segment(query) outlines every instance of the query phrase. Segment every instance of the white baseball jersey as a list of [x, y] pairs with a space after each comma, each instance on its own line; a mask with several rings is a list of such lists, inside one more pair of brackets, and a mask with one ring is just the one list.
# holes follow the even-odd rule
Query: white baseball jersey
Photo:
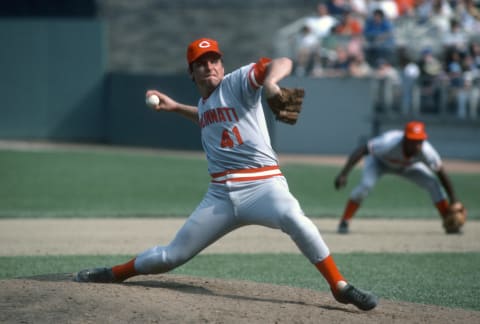
[[209, 174], [214, 174], [228, 170], [258, 168], [278, 164], [277, 157], [272, 148], [261, 102], [261, 88], [254, 86], [252, 82], [254, 64], [252, 63], [226, 75], [215, 91], [207, 99], [199, 99], [198, 109], [202, 138], [202, 144], [207, 157]]
[[206, 247], [231, 231], [246, 225], [258, 225], [279, 229], [288, 234], [306, 257], [315, 264], [329, 256], [329, 250], [316, 227], [309, 218], [305, 216], [297, 200], [289, 191], [288, 185], [279, 168], [277, 157], [271, 146], [263, 109], [261, 103], [261, 85], [265, 75], [261, 60], [257, 63], [245, 66], [225, 76], [215, 91], [207, 98], [200, 99], [198, 106], [199, 122], [201, 128], [202, 142], [208, 161], [208, 170], [212, 177], [209, 188], [203, 199], [170, 243], [166, 246], [157, 246], [146, 251], [138, 256], [135, 261], [135, 269], [140, 273], [160, 273], [168, 271], [186, 262]]
[[417, 155], [410, 157], [406, 157], [403, 152], [402, 141], [405, 132], [398, 130], [392, 130], [370, 140], [367, 145], [368, 145], [369, 153], [378, 159], [388, 167], [396, 170], [406, 168], [418, 162], [424, 162], [428, 167], [434, 171], [438, 171], [442, 165], [441, 159], [438, 153], [428, 141], [423, 141], [421, 150]]

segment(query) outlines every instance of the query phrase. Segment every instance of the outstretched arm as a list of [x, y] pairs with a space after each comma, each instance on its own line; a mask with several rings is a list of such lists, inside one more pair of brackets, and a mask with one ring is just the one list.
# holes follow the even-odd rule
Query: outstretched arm
[[366, 144], [364, 144], [359, 147], [352, 152], [343, 168], [342, 169], [335, 179], [334, 185], [337, 190], [344, 187], [346, 184], [348, 175], [353, 167], [361, 160], [364, 155], [368, 154], [368, 148]]
[[198, 107], [180, 103], [179, 103], [168, 96], [156, 90], [147, 90], [146, 93], [146, 98], [152, 95], [155, 95], [159, 97], [160, 101], [156, 106], [152, 107], [153, 110], [158, 111], [175, 112], [181, 115], [186, 118], [191, 120], [197, 124], [199, 123], [198, 114]]
[[449, 198], [450, 202], [450, 204], [457, 202], [457, 199], [451, 182], [448, 176], [443, 167], [442, 168], [436, 172], [436, 173]]

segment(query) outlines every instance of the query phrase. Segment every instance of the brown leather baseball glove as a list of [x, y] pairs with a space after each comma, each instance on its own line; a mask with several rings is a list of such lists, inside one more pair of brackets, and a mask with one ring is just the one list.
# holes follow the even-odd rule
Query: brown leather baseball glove
[[304, 95], [304, 89], [298, 88], [280, 88], [282, 93], [277, 94], [272, 97], [266, 99], [269, 106], [275, 115], [277, 120], [292, 125], [296, 123], [298, 119], [302, 106]]
[[464, 225], [466, 221], [467, 213], [465, 208], [463, 204], [459, 202], [455, 202], [449, 206], [448, 212], [443, 220], [443, 226], [447, 234], [460, 233], [460, 228]]

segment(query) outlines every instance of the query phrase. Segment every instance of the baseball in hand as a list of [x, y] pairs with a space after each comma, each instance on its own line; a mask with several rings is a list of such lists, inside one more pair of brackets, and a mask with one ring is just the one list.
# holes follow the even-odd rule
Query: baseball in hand
[[156, 95], [152, 95], [146, 98], [146, 102], [147, 106], [148, 106], [152, 108], [156, 106], [160, 103], [160, 100], [158, 96]]

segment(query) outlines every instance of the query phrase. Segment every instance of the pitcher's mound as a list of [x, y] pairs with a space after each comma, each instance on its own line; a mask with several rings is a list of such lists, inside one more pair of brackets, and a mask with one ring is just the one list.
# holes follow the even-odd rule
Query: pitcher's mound
[[5, 323], [249, 323], [388, 323], [472, 323], [479, 319], [480, 312], [401, 302], [394, 302], [381, 299], [378, 308], [368, 312], [359, 311], [353, 305], [345, 305], [335, 302], [330, 294], [311, 290], [244, 281], [203, 278], [174, 275], [137, 276], [122, 284], [103, 284], [77, 283], [72, 281], [72, 274], [53, 274], [22, 279], [0, 280], [1, 301], [0, 306], [0, 322]]

